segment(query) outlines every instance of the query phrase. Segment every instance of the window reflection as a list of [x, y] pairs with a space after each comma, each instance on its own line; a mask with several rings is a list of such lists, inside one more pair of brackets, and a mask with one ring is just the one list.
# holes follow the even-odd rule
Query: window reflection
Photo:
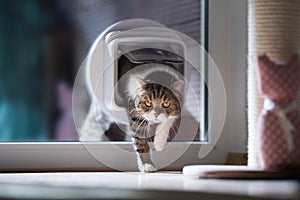
[[[160, 22], [171, 28], [184, 33], [198, 41], [200, 40], [200, 0], [194, 0], [151, 0], [115, 0], [111, 1], [81, 0], [0, 0], [0, 141], [72, 141], [77, 140], [77, 136], [72, 118], [71, 101], [72, 87], [77, 70], [87, 53], [89, 47], [100, 32], [113, 23], [119, 20], [136, 17], [149, 18]], [[89, 102], [88, 96], [84, 107], [88, 110]]]

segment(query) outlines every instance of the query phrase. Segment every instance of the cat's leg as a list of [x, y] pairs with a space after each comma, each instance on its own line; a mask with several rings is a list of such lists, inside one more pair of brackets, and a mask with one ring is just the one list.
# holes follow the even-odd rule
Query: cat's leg
[[167, 140], [169, 136], [170, 128], [173, 126], [175, 119], [168, 119], [163, 122], [162, 122], [157, 126], [154, 139], [154, 148], [158, 151], [162, 151], [165, 146], [167, 142]]
[[151, 172], [158, 171], [152, 162], [152, 161], [150, 153], [150, 148], [146, 138], [132, 137], [132, 140], [134, 144], [135, 149], [137, 153], [137, 159], [138, 167], [141, 172]]

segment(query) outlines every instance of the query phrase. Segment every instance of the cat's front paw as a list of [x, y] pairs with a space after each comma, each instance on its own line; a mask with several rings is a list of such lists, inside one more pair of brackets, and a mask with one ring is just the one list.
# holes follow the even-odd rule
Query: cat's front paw
[[140, 172], [144, 172], [148, 173], [157, 171], [157, 169], [153, 164], [145, 163], [143, 165], [142, 163], [139, 167]]

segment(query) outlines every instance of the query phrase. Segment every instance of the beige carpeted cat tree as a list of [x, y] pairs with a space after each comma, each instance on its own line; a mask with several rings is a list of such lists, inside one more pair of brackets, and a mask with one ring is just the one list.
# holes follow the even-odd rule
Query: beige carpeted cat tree
[[[258, 116], [262, 109], [263, 105], [263, 99], [258, 89], [257, 80], [257, 56], [262, 53], [266, 53], [272, 61], [277, 62], [283, 61], [283, 62], [288, 60], [292, 54], [299, 53], [300, 45], [300, 0], [248, 0], [248, 134], [248, 165], [251, 167], [258, 167], [260, 166], [258, 158]], [[298, 93], [297, 102], [299, 108], [300, 102], [300, 96]]]

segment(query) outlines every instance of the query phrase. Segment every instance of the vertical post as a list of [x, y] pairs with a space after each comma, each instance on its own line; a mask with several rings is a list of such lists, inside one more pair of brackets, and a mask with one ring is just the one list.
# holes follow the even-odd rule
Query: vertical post
[[[296, 0], [248, 0], [248, 98], [248, 165], [251, 167], [256, 167], [260, 166], [258, 159], [258, 121], [257, 123], [258, 116], [263, 106], [263, 99], [258, 89], [257, 80], [257, 56], [262, 53], [266, 53], [274, 62], [281, 61], [287, 61], [292, 54], [299, 53], [300, 43], [300, 1]], [[299, 94], [297, 100], [299, 106], [300, 100], [300, 96]]]

